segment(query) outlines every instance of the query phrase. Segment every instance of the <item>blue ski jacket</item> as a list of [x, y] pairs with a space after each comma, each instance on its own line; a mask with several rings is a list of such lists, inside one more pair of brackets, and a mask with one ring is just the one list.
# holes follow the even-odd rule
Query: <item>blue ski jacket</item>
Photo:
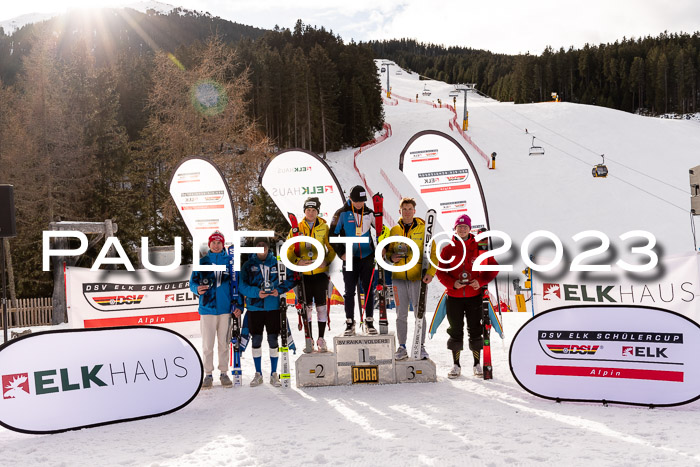
[[263, 310], [267, 311], [279, 309], [280, 303], [280, 297], [268, 296], [263, 299], [259, 298], [259, 293], [266, 278], [271, 282], [273, 288], [279, 292], [280, 296], [294, 287], [295, 283], [291, 275], [293, 271], [287, 271], [290, 275], [286, 280], [280, 283], [279, 278], [277, 261], [272, 252], [268, 252], [268, 256], [264, 260], [260, 260], [256, 254], [252, 254], [242, 267], [239, 277], [239, 293], [245, 296], [246, 306], [248, 310], [253, 311]]
[[[371, 229], [374, 225], [374, 211], [365, 205], [361, 211], [355, 211], [350, 200], [348, 200], [345, 205], [338, 210], [334, 215], [331, 223], [330, 232], [331, 237], [366, 237], [370, 239], [369, 244], [354, 244], [352, 248], [352, 256], [360, 258], [364, 258], [374, 253], [374, 244]], [[346, 249], [345, 244], [339, 243], [333, 243], [333, 248], [339, 257], [346, 254]]]
[[[200, 315], [220, 315], [230, 313], [231, 309], [230, 279], [227, 271], [193, 271], [190, 280], [190, 290], [197, 295], [197, 289], [205, 278], [209, 280], [210, 288], [204, 294], [199, 297], [199, 304], [198, 311]], [[225, 252], [216, 253], [210, 252], [200, 259], [200, 265], [228, 265], [229, 257]]]

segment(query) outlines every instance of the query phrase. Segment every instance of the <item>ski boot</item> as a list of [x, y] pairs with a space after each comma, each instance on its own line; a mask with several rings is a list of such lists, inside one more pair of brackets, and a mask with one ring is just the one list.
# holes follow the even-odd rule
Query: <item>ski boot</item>
[[450, 379], [454, 379], [460, 376], [461, 374], [461, 368], [459, 365], [455, 364], [448, 374], [448, 378]]
[[261, 385], [263, 382], [262, 374], [257, 372], [256, 372], [254, 377], [250, 384], [251, 387], [255, 387]]
[[350, 319], [347, 319], [346, 322], [346, 330], [345, 330], [343, 335], [346, 336], [354, 336], [355, 334], [355, 324], [354, 320]]
[[365, 330], [368, 335], [376, 335], [378, 334], [378, 330], [374, 327], [374, 321], [373, 317], [367, 317], [366, 316], [364, 326], [365, 324]]

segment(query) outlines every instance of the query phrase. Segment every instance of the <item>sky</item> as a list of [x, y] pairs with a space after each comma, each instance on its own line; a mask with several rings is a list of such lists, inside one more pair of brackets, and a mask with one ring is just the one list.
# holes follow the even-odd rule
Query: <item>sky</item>
[[[493, 0], [489, 2], [469, 0], [432, 2], [412, 0], [299, 0], [292, 2], [285, 0], [173, 0], [166, 3], [209, 13], [230, 20], [263, 28], [283, 27], [292, 28], [297, 19], [313, 26], [323, 26], [347, 40], [364, 41], [397, 38], [413, 38], [422, 42], [489, 50], [493, 52], [512, 54], [527, 53], [540, 55], [547, 45], [553, 48], [583, 47], [586, 43], [599, 44], [627, 38], [658, 34], [662, 32], [691, 32], [700, 30], [700, 2], [693, 0], [677, 0], [673, 2], [657, 0], [592, 0], [574, 3], [551, 0], [535, 0], [528, 2], [516, 0]], [[35, 12], [49, 13], [69, 7], [101, 6], [131, 4], [134, 0], [28, 0], [20, 2], [4, 2], [0, 10], [0, 21]]]

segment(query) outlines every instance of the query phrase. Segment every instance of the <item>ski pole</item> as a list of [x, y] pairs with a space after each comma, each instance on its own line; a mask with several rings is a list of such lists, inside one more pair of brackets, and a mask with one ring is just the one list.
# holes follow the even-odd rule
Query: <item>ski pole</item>
[[368, 287], [369, 290], [365, 290], [365, 297], [363, 309], [361, 315], [361, 323], [363, 318], [363, 314], [366, 313], [366, 309], [368, 301], [369, 294], [371, 290], [375, 271], [376, 271], [376, 268], [373, 268]]

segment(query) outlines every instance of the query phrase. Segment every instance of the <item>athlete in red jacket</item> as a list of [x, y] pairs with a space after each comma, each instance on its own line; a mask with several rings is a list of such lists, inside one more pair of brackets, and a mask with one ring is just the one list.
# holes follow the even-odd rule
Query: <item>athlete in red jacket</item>
[[[459, 360], [464, 343], [464, 317], [466, 316], [469, 344], [474, 360], [473, 373], [478, 376], [482, 376], [482, 369], [480, 363], [480, 354], [483, 347], [482, 322], [482, 287], [495, 278], [498, 273], [494, 271], [472, 271], [473, 263], [480, 253], [474, 237], [470, 234], [471, 220], [465, 213], [457, 219], [454, 226], [455, 234], [463, 241], [453, 240], [453, 244], [445, 246], [441, 251], [439, 267], [437, 271], [437, 278], [447, 288], [446, 313], [449, 324], [447, 331], [449, 338], [447, 344], [448, 349], [453, 352], [454, 367], [448, 374], [448, 378], [457, 378], [461, 373], [461, 368]], [[484, 264], [497, 265], [496, 261], [491, 256]]]

